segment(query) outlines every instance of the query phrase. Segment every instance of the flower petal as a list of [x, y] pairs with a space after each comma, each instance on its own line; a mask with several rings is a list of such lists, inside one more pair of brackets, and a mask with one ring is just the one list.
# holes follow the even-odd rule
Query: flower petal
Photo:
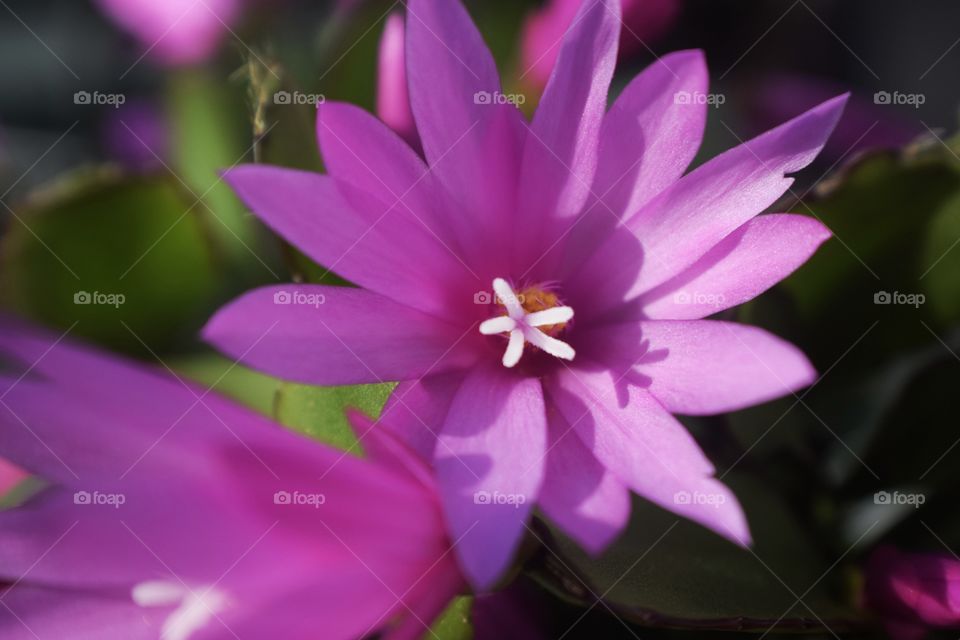
[[629, 83], [604, 118], [600, 138], [599, 163], [592, 190], [619, 217], [631, 216], [652, 198], [681, 177], [697, 153], [706, 123], [707, 106], [703, 100], [683, 101], [682, 96], [704, 95], [708, 89], [708, 73], [703, 54], [699, 49], [672, 53], [655, 61]]
[[415, 308], [442, 315], [450, 312], [444, 293], [452, 286], [468, 291], [475, 289], [474, 278], [464, 264], [400, 203], [385, 202], [354, 186], [319, 174], [283, 168], [246, 164], [225, 172], [225, 179], [252, 210], [272, 229], [317, 262], [354, 283]]
[[318, 385], [341, 385], [406, 380], [467, 366], [470, 362], [476, 329], [471, 327], [466, 334], [460, 328], [371, 292], [353, 288], [316, 285], [276, 285], [248, 292], [219, 310], [203, 330], [204, 339], [224, 353], [250, 366], [283, 378]]
[[576, 276], [571, 288], [591, 292], [595, 310], [609, 309], [659, 285], [687, 269], [733, 231], [768, 207], [788, 189], [794, 180], [786, 176], [805, 167], [816, 157], [839, 118], [847, 96], [841, 96], [818, 106], [790, 121], [718, 156], [693, 171], [663, 191], [626, 222], [625, 228], [611, 235]]
[[643, 340], [649, 342], [649, 357], [644, 357], [635, 368], [653, 381], [648, 389], [670, 412], [688, 415], [709, 415], [738, 410], [789, 394], [812, 383], [817, 374], [805, 356], [794, 346], [759, 328], [733, 323], [707, 320], [679, 321], [664, 320], [638, 322]]
[[454, 241], [445, 221], [439, 212], [438, 201], [441, 195], [434, 178], [421, 158], [393, 131], [369, 113], [351, 104], [339, 102], [326, 102], [318, 108], [317, 133], [326, 169], [338, 181], [351, 184], [374, 196], [381, 201], [400, 210], [407, 219], [406, 224], [419, 228], [414, 232], [425, 232], [439, 242], [452, 246]]
[[519, 211], [523, 213], [532, 231], [542, 230], [544, 216], [569, 218], [579, 213], [588, 197], [596, 168], [600, 130], [607, 104], [607, 94], [615, 63], [620, 30], [620, 3], [610, 0], [586, 0], [565, 35], [558, 59], [532, 122], [524, 151]]
[[379, 421], [382, 426], [403, 441], [425, 460], [433, 460], [439, 434], [445, 421], [451, 404], [463, 380], [463, 375], [455, 373], [446, 373], [413, 380], [400, 382], [391, 394], [383, 410]]
[[538, 379], [521, 377], [499, 368], [481, 367], [470, 372], [454, 399], [442, 431], [436, 453], [435, 467], [449, 527], [462, 568], [474, 586], [479, 589], [489, 588], [509, 565], [541, 486], [545, 463], [546, 441], [546, 420], [542, 390]]
[[626, 526], [630, 512], [630, 495], [622, 483], [594, 458], [564, 418], [555, 409], [549, 412], [549, 425], [550, 445], [547, 455], [546, 475], [539, 499], [539, 505], [547, 516], [592, 554], [600, 553]]
[[101, 640], [105, 638], [122, 638], [126, 640], [157, 640], [164, 616], [169, 614], [169, 608], [142, 609], [134, 603], [127, 592], [105, 593], [80, 590], [47, 588], [24, 584], [17, 585], [0, 593], [4, 606], [0, 608], [0, 632], [6, 640], [35, 640], [39, 638], [69, 638], [73, 640]]
[[412, 108], [428, 165], [455, 198], [458, 207], [455, 220], [461, 220], [484, 238], [486, 247], [498, 247], [509, 227], [510, 217], [514, 211], [519, 160], [523, 141], [522, 116], [514, 105], [497, 100], [501, 90], [498, 72], [493, 58], [460, 0], [411, 0], [407, 5], [407, 68]]
[[699, 319], [750, 300], [785, 278], [809, 259], [819, 246], [831, 236], [829, 229], [813, 218], [789, 214], [771, 214], [761, 216], [749, 221], [725, 238], [686, 271], [653, 290], [642, 295], [638, 305], [642, 307], [643, 316], [655, 319]]
[[[613, 386], [606, 374], [572, 369], [559, 372], [546, 386], [550, 398], [599, 462], [640, 495], [665, 509], [702, 524], [737, 544], [749, 544], [750, 538], [746, 519], [734, 494], [713, 477], [714, 469], [690, 434], [644, 389], [630, 386], [627, 405], [621, 408], [616, 399]], [[695, 495], [705, 495], [709, 499], [695, 499]]]

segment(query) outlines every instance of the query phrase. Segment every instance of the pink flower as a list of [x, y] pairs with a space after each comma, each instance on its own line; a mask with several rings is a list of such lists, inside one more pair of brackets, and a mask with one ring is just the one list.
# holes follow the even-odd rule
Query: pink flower
[[[533, 13], [525, 22], [521, 39], [521, 50], [522, 80], [538, 89], [542, 89], [546, 84], [557, 59], [564, 35], [571, 25], [583, 0], [549, 0], [543, 8]], [[621, 55], [630, 54], [647, 48], [667, 31], [676, 19], [682, 6], [681, 0], [622, 0], [622, 28], [620, 41]]]
[[23, 471], [23, 470], [4, 459], [0, 459], [0, 499], [30, 475]]
[[960, 560], [947, 554], [904, 552], [892, 547], [882, 547], [873, 553], [866, 566], [866, 605], [880, 616], [891, 636], [896, 640], [921, 640], [931, 629], [960, 628]]
[[403, 15], [394, 12], [387, 19], [379, 45], [378, 62], [377, 113], [380, 119], [413, 146], [417, 146], [417, 133], [410, 105], [407, 84], [404, 48], [405, 40]]
[[506, 570], [534, 505], [591, 551], [600, 551], [626, 526], [631, 490], [738, 543], [749, 543], [748, 526], [734, 494], [714, 478], [714, 467], [672, 413], [698, 415], [728, 412], [782, 396], [811, 383], [816, 373], [798, 349], [755, 327], [701, 319], [752, 298], [794, 271], [830, 234], [814, 219], [788, 214], [758, 216], [790, 187], [793, 174], [814, 160], [841, 113], [844, 97], [833, 99], [683, 175], [701, 141], [707, 105], [696, 97], [707, 91], [707, 70], [699, 51], [667, 55], [635, 78], [607, 112], [606, 103], [619, 37], [619, 7], [614, 0], [588, 1], [569, 33], [532, 123], [503, 95], [493, 59], [461, 4], [447, 0], [410, 0], [407, 19], [407, 62], [412, 106], [426, 162], [377, 119], [350, 104], [325, 103], [318, 117], [319, 141], [329, 176], [266, 166], [240, 166], [225, 177], [250, 208], [280, 235], [361, 288], [290, 284], [251, 291], [218, 312], [205, 329], [205, 339], [251, 366], [318, 386], [401, 380], [385, 410], [385, 419], [435, 467], [461, 565], [476, 587], [488, 587]]
[[405, 447], [360, 416], [353, 416], [355, 426], [364, 431], [367, 460], [322, 446], [210, 393], [163, 374], [3, 321], [0, 325], [0, 352], [30, 371], [22, 379], [8, 372], [1, 375], [0, 453], [51, 484], [19, 508], [0, 512], [0, 583], [14, 584], [0, 593], [0, 637], [11, 640], [43, 638], [203, 639], [264, 638], [361, 638], [383, 629], [392, 638], [417, 638], [463, 585], [446, 536], [438, 497], [425, 467]]
[[175, 65], [194, 64], [205, 60], [213, 55], [221, 41], [238, 17], [241, 7], [241, 0], [97, 0], [102, 11], [118, 25], [138, 39], [146, 53], [165, 64]]

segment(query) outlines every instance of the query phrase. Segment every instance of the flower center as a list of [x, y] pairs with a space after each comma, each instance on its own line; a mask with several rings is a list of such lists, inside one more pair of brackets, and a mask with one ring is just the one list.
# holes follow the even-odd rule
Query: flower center
[[537, 348], [559, 358], [573, 360], [576, 353], [570, 345], [556, 338], [575, 314], [571, 307], [559, 305], [559, 300], [555, 293], [536, 287], [528, 287], [518, 295], [504, 279], [496, 278], [492, 283], [498, 302], [506, 311], [505, 315], [489, 319], [481, 323], [479, 330], [484, 335], [508, 334], [508, 344], [502, 360], [503, 365], [509, 368], [515, 366], [522, 356], [524, 345], [528, 342]]

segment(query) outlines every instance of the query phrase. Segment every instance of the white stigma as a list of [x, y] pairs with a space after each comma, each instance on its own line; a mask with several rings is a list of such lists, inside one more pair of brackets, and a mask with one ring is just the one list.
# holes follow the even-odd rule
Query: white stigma
[[134, 602], [141, 607], [174, 607], [162, 626], [161, 633], [162, 640], [188, 640], [207, 625], [220, 612], [229, 604], [225, 595], [218, 590], [211, 588], [202, 589], [200, 593], [194, 592], [184, 586], [165, 581], [147, 581], [134, 586], [131, 595]]
[[567, 306], [560, 306], [529, 313], [523, 307], [518, 296], [504, 279], [496, 278], [493, 282], [493, 288], [498, 300], [506, 309], [507, 315], [486, 320], [480, 324], [479, 330], [483, 335], [509, 334], [509, 341], [502, 360], [504, 366], [510, 368], [516, 365], [522, 356], [524, 344], [528, 342], [553, 356], [567, 360], [573, 360], [576, 352], [570, 345], [543, 332], [538, 327], [564, 323], [573, 318], [574, 310]]

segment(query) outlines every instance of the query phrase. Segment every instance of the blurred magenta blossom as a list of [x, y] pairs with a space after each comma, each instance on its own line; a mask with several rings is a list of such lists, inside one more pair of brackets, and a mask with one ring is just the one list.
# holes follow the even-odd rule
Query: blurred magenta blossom
[[405, 43], [404, 18], [400, 13], [393, 13], [387, 19], [379, 45], [378, 60], [377, 114], [383, 122], [395, 131], [414, 148], [419, 146], [414, 119], [410, 105], [407, 83], [404, 47]]
[[[860, 151], [882, 148], [899, 148], [921, 133], [922, 127], [902, 116], [895, 107], [878, 103], [862, 96], [852, 95], [833, 135], [824, 147], [821, 159], [831, 163], [838, 162]], [[750, 124], [758, 131], [797, 114], [837, 94], [842, 89], [834, 83], [820, 78], [788, 74], [770, 75], [750, 91], [755, 99], [747, 105]]]
[[870, 558], [866, 567], [866, 603], [883, 621], [893, 640], [921, 640], [933, 629], [960, 629], [960, 561], [955, 556], [939, 553], [924, 553], [908, 552], [888, 546], [877, 549]]
[[167, 65], [187, 65], [202, 62], [212, 56], [239, 16], [243, 4], [242, 0], [96, 0], [101, 9], [110, 19], [137, 39], [145, 53], [155, 60]]
[[[559, 54], [564, 35], [571, 26], [583, 0], [549, 0], [543, 7], [528, 17], [524, 25], [521, 40], [521, 77], [525, 84], [541, 89], [546, 85]], [[682, 7], [682, 0], [622, 0], [622, 20], [620, 42], [620, 55], [628, 55], [648, 47], [667, 32], [678, 16]]]
[[1, 592], [0, 635], [7, 640], [43, 638], [120, 638], [124, 640], [270, 638], [360, 639], [380, 630], [389, 638], [417, 639], [464, 584], [451, 553], [437, 494], [426, 468], [406, 447], [359, 415], [352, 416], [355, 427], [365, 433], [366, 460], [302, 437], [216, 395], [166, 375], [4, 320], [0, 332], [0, 352], [30, 370], [25, 377], [0, 375], [5, 407], [0, 413], [0, 453], [51, 484], [20, 507], [0, 512], [0, 583], [14, 584]]
[[0, 498], [19, 484], [23, 480], [27, 478], [28, 474], [18, 467], [6, 460], [0, 458]]
[[[802, 265], [830, 234], [817, 220], [790, 214], [759, 215], [785, 193], [797, 172], [814, 160], [840, 116], [846, 97], [837, 97], [685, 174], [703, 135], [708, 104], [676, 97], [708, 92], [703, 54], [687, 50], [661, 58], [633, 80], [608, 111], [607, 98], [621, 29], [616, 0], [590, 0], [573, 22], [532, 122], [503, 96], [494, 60], [461, 3], [449, 0], [409, 0], [407, 22], [407, 66], [411, 103], [425, 159], [375, 117], [349, 104], [328, 102], [319, 109], [318, 136], [328, 175], [260, 165], [239, 166], [224, 177], [257, 215], [288, 241], [359, 288], [290, 284], [251, 291], [218, 312], [203, 331], [207, 340], [232, 357], [285, 378], [323, 386], [398, 381], [382, 418], [434, 466], [461, 566], [476, 587], [490, 587], [508, 567], [535, 506], [593, 553], [602, 550], [627, 525], [632, 491], [741, 545], [751, 542], [747, 522], [735, 495], [714, 477], [714, 467], [674, 414], [707, 415], [733, 411], [794, 392], [814, 380], [814, 368], [797, 348], [758, 328], [704, 318], [757, 296]], [[324, 299], [323, 305], [296, 304], [296, 300]]]
[[115, 109], [105, 110], [106, 119], [103, 126], [102, 138], [105, 149], [110, 159], [133, 172], [143, 172], [162, 168], [168, 159], [170, 143], [170, 130], [163, 111], [160, 105], [145, 99], [137, 99], [129, 101]]

